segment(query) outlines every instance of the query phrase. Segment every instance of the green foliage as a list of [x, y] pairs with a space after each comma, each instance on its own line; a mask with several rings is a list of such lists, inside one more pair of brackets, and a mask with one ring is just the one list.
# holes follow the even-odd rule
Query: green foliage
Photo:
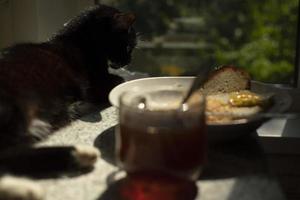
[[213, 29], [215, 34], [211, 35], [210, 41], [215, 41], [215, 52], [217, 63], [231, 63], [246, 68], [255, 79], [270, 82], [291, 82], [291, 75], [293, 71], [294, 63], [295, 47], [298, 0], [291, 0], [287, 1], [277, 0], [249, 1], [242, 1], [234, 0], [226, 1], [227, 5], [238, 4], [237, 8], [237, 12], [230, 12], [230, 14], [220, 13], [220, 1], [215, 0], [211, 7], [212, 11], [216, 17], [221, 19], [216, 22], [209, 16], [207, 16], [208, 26]]
[[[290, 83], [294, 66], [295, 44], [297, 23], [298, 5], [298, 0], [188, 0], [184, 1], [178, 0], [169, 0], [165, 1], [155, 0], [150, 1], [144, 0], [135, 1], [131, 0], [115, 0], [116, 5], [123, 9], [130, 10], [136, 13], [138, 17], [137, 28], [144, 35], [148, 36], [149, 40], [156, 38], [158, 36], [163, 36], [162, 43], [171, 34], [173, 42], [191, 42], [194, 44], [206, 44], [194, 50], [197, 54], [192, 54], [196, 59], [191, 59], [190, 49], [185, 50], [179, 49], [178, 51], [168, 49], [158, 48], [149, 49], [143, 53], [139, 53], [140, 58], [135, 59], [134, 65], [138, 65], [137, 69], [141, 69], [141, 64], [148, 71], [157, 75], [162, 71], [166, 71], [171, 70], [174, 74], [174, 66], [182, 67], [186, 73], [197, 72], [197, 69], [201, 66], [214, 64], [218, 65], [227, 64], [231, 64], [242, 67], [248, 70], [254, 79], [269, 82], [273, 82]], [[185, 24], [184, 29], [174, 29], [175, 19], [179, 17], [201, 19], [201, 23], [196, 26]], [[160, 70], [159, 67], [163, 67], [169, 70]], [[148, 66], [143, 60], [148, 59]], [[191, 34], [187, 33], [188, 29]]]
[[229, 51], [219, 50], [216, 51], [216, 58], [219, 63], [230, 63], [242, 67], [246, 68], [255, 79], [265, 81], [275, 82], [279, 80], [283, 81], [283, 80], [287, 81], [293, 71], [293, 67], [292, 63], [281, 59], [275, 60], [269, 59], [277, 54], [278, 44], [272, 40], [266, 38], [262, 38], [248, 43], [244, 45], [238, 50], [233, 50]]

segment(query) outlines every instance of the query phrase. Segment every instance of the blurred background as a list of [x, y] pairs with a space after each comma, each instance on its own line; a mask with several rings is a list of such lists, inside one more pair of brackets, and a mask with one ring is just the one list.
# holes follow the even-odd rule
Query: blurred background
[[45, 40], [68, 20], [83, 9], [96, 3], [104, 3], [118, 8], [125, 11], [132, 11], [137, 15], [136, 28], [140, 35], [139, 48], [135, 50], [132, 64], [129, 69], [149, 74], [151, 76], [178, 75], [195, 75], [201, 67], [215, 67], [226, 64], [232, 64], [247, 69], [251, 75], [253, 79], [271, 83], [292, 84], [295, 72], [295, 59], [298, 7], [298, 0], [182, 0], [154, 0], [150, 1], [146, 0], [40, 0], [0, 0], [0, 48], [16, 42], [25, 41], [41, 41]]

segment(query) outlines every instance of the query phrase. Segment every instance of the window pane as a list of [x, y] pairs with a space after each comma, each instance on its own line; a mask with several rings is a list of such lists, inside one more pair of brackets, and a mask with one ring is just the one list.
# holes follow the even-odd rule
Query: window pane
[[144, 0], [135, 1], [129, 0], [116, 0], [105, 2], [124, 10], [134, 11], [138, 17], [135, 28], [140, 32], [142, 41], [134, 54], [134, 58], [130, 68], [137, 71], [146, 72], [153, 76], [160, 75], [193, 75], [203, 66], [214, 67], [226, 64], [231, 64], [245, 68], [249, 71], [253, 78], [261, 81], [281, 83], [291, 83], [293, 77], [297, 22], [298, 0], [203, 0], [169, 0], [165, 1], [157, 0], [148, 1]]

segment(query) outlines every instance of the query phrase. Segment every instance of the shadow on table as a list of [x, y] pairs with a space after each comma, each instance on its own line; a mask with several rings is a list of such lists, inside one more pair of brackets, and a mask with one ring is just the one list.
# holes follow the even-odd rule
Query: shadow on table
[[194, 200], [197, 195], [197, 188], [195, 183], [189, 181], [185, 181], [178, 179], [167, 177], [161, 177], [138, 175], [127, 177], [118, 180], [110, 184], [107, 190], [97, 199], [100, 200], [142, 200], [140, 199], [147, 200]]
[[208, 161], [206, 166], [201, 176], [201, 179], [212, 179], [227, 178], [241, 176], [245, 176], [255, 174], [265, 174], [268, 172], [267, 167], [267, 161], [263, 151], [257, 139], [257, 134], [253, 133], [231, 141], [227, 141], [226, 143], [210, 144], [208, 150]]
[[[253, 134], [254, 135], [248, 135], [232, 141], [224, 143], [213, 144], [209, 145], [208, 152], [208, 159], [200, 178], [202, 180], [217, 179], [226, 178], [256, 174], [267, 174], [267, 162], [262, 149], [259, 144], [257, 140], [257, 135]], [[111, 164], [116, 165], [115, 154], [115, 138], [114, 131], [115, 127], [111, 127], [100, 134], [99, 135], [94, 142], [94, 146], [98, 148], [101, 152], [102, 158]]]
[[99, 149], [101, 153], [101, 157], [106, 161], [111, 164], [116, 165], [115, 152], [115, 133], [114, 135], [115, 130], [115, 126], [114, 126], [110, 128], [105, 130], [105, 131], [98, 135], [94, 142], [94, 146]]
[[108, 102], [96, 106], [92, 104], [84, 102], [76, 102], [70, 106], [71, 114], [72, 112], [74, 116], [73, 117], [74, 119], [78, 119], [82, 121], [94, 123], [101, 121], [102, 118], [101, 117], [100, 112], [105, 109], [111, 106]]

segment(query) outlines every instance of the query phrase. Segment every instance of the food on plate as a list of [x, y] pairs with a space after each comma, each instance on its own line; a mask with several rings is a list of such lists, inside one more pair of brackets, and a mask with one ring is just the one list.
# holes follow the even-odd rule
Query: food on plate
[[221, 93], [217, 94], [209, 95], [207, 97], [206, 114], [207, 112], [207, 122], [210, 123], [228, 123], [234, 121], [232, 120], [244, 119], [258, 113], [259, 112], [263, 111], [263, 107], [259, 104], [250, 104], [243, 102], [245, 106], [241, 106], [239, 105], [237, 106], [230, 103], [232, 93]]
[[230, 105], [237, 107], [249, 107], [258, 105], [262, 105], [264, 100], [262, 97], [262, 96], [248, 90], [241, 90], [243, 91], [234, 92], [230, 93], [229, 98], [230, 96], [229, 101]]
[[219, 68], [213, 71], [209, 76], [207, 80], [204, 84], [202, 90], [205, 94], [210, 95], [208, 94], [224, 93], [235, 92], [237, 91], [250, 89], [250, 86], [251, 80], [250, 76], [244, 69], [232, 66], [233, 65], [227, 65]]
[[251, 88], [251, 80], [249, 74], [243, 69], [232, 66], [224, 66], [216, 70], [211, 73], [208, 79], [204, 84], [203, 88], [199, 90], [207, 95], [206, 106], [206, 114], [208, 123], [230, 123], [236, 120], [246, 119], [266, 109], [267, 102], [269, 99], [264, 97], [260, 94], [257, 94], [250, 90]]

